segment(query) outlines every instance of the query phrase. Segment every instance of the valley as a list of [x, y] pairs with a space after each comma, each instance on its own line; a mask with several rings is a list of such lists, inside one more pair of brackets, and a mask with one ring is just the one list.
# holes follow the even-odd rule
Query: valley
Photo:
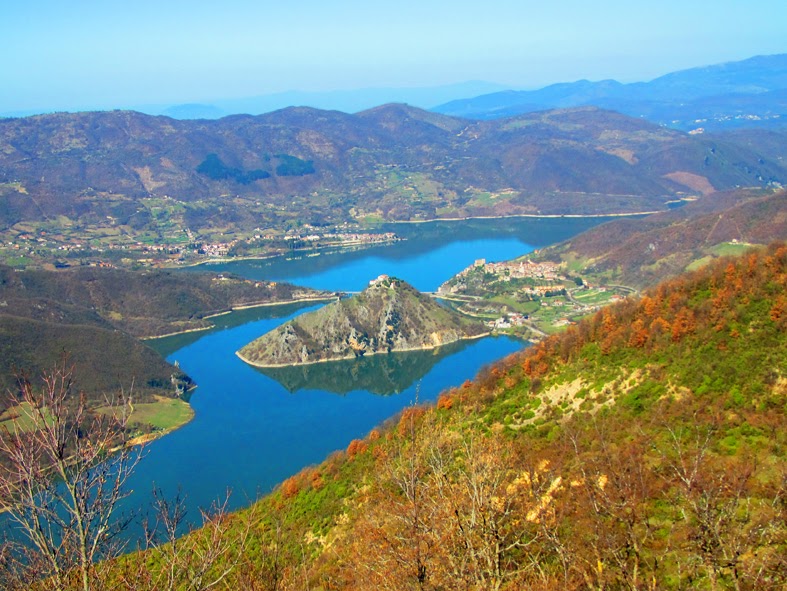
[[[187, 506], [192, 516], [231, 486], [233, 493], [229, 507], [239, 510], [302, 467], [318, 462], [333, 451], [344, 447], [414, 401], [434, 401], [441, 391], [456, 380], [471, 379], [483, 365], [526, 346], [521, 339], [504, 336], [461, 341], [431, 350], [380, 354], [353, 360], [275, 368], [255, 367], [243, 362], [234, 352], [289, 320], [325, 309], [321, 303], [273, 306], [238, 311], [211, 319], [215, 328], [145, 342], [187, 373], [198, 386], [188, 401], [196, 415], [187, 425], [146, 446], [146, 455], [133, 477], [134, 496], [129, 499], [129, 508], [147, 505], [152, 481], [166, 493], [174, 494], [182, 483], [189, 480]], [[333, 291], [343, 284], [352, 292], [382, 273], [403, 278], [421, 291], [432, 291], [459, 266], [469, 264], [478, 251], [497, 258], [510, 258], [533, 247], [525, 242], [529, 236], [544, 244], [553, 236], [571, 234], [589, 222], [576, 220], [551, 221], [547, 232], [540, 220], [507, 221], [502, 227], [494, 219], [464, 227], [466, 239], [457, 236], [454, 223], [442, 223], [432, 229], [433, 237], [429, 249], [422, 250], [410, 239], [375, 250], [336, 254], [327, 268], [313, 267], [314, 259], [246, 261], [208, 267], [213, 273], [243, 273], [257, 281], [277, 281], [294, 272], [299, 285]], [[210, 475], [195, 481], [188, 476], [195, 473]], [[139, 535], [139, 530], [133, 527], [129, 536]], [[517, 233], [503, 237], [506, 228]]]
[[649, 83], [577, 82], [483, 96], [429, 110], [389, 103], [352, 114], [306, 107], [193, 121], [126, 111], [58, 113], [0, 120], [0, 452], [0, 589], [193, 589], [413, 589], [774, 590], [787, 585], [785, 414], [787, 407], [787, 142], [782, 120], [784, 56], [764, 56], [665, 75]]
[[353, 115], [305, 108], [291, 108], [258, 116], [235, 116], [213, 121], [180, 121], [128, 112], [60, 114], [0, 120], [0, 256], [14, 266], [100, 264], [117, 266], [186, 264], [214, 257], [268, 256], [306, 247], [367, 245], [393, 238], [375, 229], [379, 223], [516, 215], [604, 215], [664, 211], [673, 201], [740, 186], [778, 187], [787, 177], [780, 155], [736, 135], [701, 138], [612, 112], [589, 107], [552, 110], [493, 121], [473, 121], [440, 115], [404, 105], [386, 105]]

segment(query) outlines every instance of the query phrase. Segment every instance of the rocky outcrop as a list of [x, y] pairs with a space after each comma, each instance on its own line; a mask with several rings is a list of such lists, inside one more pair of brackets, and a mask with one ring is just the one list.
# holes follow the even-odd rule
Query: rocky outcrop
[[362, 357], [366, 355], [399, 351], [431, 349], [460, 340], [484, 335], [486, 330], [484, 326], [440, 305], [431, 298], [420, 293], [407, 283], [398, 279], [381, 276], [358, 296], [330, 304], [319, 310], [299, 316], [257, 339], [238, 351], [239, 358], [253, 365], [263, 367], [274, 367]]

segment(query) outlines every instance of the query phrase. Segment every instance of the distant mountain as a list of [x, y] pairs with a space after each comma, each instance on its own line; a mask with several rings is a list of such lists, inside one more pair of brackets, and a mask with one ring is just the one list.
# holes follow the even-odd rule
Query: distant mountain
[[249, 364], [261, 367], [274, 367], [351, 359], [382, 353], [400, 351], [433, 349], [462, 339], [483, 335], [486, 331], [484, 326], [442, 306], [401, 280], [382, 276], [361, 293], [349, 299], [335, 302], [315, 311], [301, 315], [255, 340], [238, 351], [238, 356]]
[[423, 87], [377, 87], [328, 91], [300, 91], [296, 90], [238, 98], [222, 98], [177, 104], [162, 104], [158, 103], [114, 105], [85, 104], [79, 107], [65, 109], [56, 105], [48, 109], [27, 109], [0, 113], [0, 117], [24, 117], [49, 113], [118, 110], [132, 110], [154, 116], [164, 115], [177, 119], [213, 119], [236, 114], [258, 115], [290, 107], [301, 106], [327, 110], [338, 110], [347, 113], [353, 113], [391, 102], [401, 102], [424, 108], [431, 108], [455, 99], [495, 92], [507, 89], [505, 85], [483, 81], [467, 81], [451, 84]]
[[602, 99], [619, 96], [625, 85], [614, 80], [606, 80], [595, 82], [582, 80], [574, 82], [553, 84], [538, 90], [524, 91], [508, 90], [479, 96], [472, 98], [456, 100], [436, 107], [432, 111], [452, 116], [476, 119], [493, 119], [513, 116], [534, 111], [590, 105]]
[[[388, 103], [405, 103], [426, 109], [457, 99], [505, 90], [505, 85], [481, 81], [469, 81], [444, 86], [399, 88], [390, 87], [327, 91], [288, 91], [250, 97], [219, 99], [204, 103], [188, 103], [172, 105], [137, 105], [130, 107], [136, 111], [155, 116], [162, 115], [182, 120], [197, 119], [215, 119], [236, 114], [259, 115], [291, 107], [305, 107], [354, 113]], [[5, 114], [16, 117], [40, 114], [40, 110]]]
[[532, 111], [590, 105], [613, 110], [635, 117], [643, 117], [652, 121], [680, 129], [692, 129], [696, 128], [717, 129], [756, 125], [780, 126], [787, 124], [787, 54], [759, 56], [742, 61], [697, 68], [671, 73], [648, 82], [624, 84], [611, 80], [592, 82], [586, 80], [552, 85], [539, 90], [527, 91], [507, 91], [454, 101], [438, 106], [434, 110], [443, 114], [474, 119], [488, 119], [513, 116]]
[[225, 113], [257, 115], [294, 106], [303, 106], [326, 110], [336, 110], [348, 113], [354, 113], [388, 103], [405, 103], [418, 107], [427, 109], [457, 98], [499, 91], [505, 88], [503, 85], [481, 81], [469, 81], [455, 84], [431, 87], [393, 88], [372, 88], [315, 92], [291, 91], [241, 99], [231, 99], [212, 101], [213, 105]]
[[640, 83], [632, 86], [643, 96], [647, 95], [655, 99], [670, 100], [676, 97], [688, 99], [739, 93], [756, 94], [787, 88], [787, 54], [756, 56], [745, 60], [689, 69], [668, 74], [655, 79], [648, 83]]
[[291, 227], [293, 218], [312, 226], [371, 220], [399, 221], [515, 214], [602, 214], [659, 210], [680, 195], [787, 182], [786, 165], [757, 150], [755, 143], [743, 146], [722, 136], [710, 138], [688, 135], [609, 111], [581, 108], [536, 113], [503, 120], [472, 122], [394, 103], [354, 114], [295, 107], [260, 116], [233, 116], [214, 121], [182, 121], [130, 112], [62, 114], [0, 120], [0, 235], [5, 243], [18, 237], [64, 236], [122, 237], [159, 242], [191, 240], [187, 232], [208, 233], [218, 227], [222, 233]]

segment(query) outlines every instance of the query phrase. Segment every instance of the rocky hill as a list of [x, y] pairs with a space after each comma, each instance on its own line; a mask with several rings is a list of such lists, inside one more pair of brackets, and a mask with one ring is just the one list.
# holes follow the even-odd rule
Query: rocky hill
[[466, 338], [481, 336], [487, 331], [483, 326], [443, 307], [430, 298], [421, 294], [408, 284], [398, 279], [381, 276], [360, 294], [349, 299], [335, 302], [321, 309], [295, 318], [243, 347], [237, 354], [246, 362], [261, 367], [311, 363], [354, 358], [397, 351], [431, 349]]

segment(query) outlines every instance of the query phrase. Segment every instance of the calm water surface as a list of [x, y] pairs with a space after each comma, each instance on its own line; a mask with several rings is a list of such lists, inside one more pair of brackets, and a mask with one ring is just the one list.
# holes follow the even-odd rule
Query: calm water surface
[[285, 281], [318, 289], [356, 291], [363, 289], [371, 279], [381, 274], [396, 276], [407, 281], [422, 291], [435, 291], [439, 285], [481, 257], [491, 261], [501, 261], [516, 257], [538, 248], [564, 240], [606, 220], [597, 218], [550, 218], [546, 219], [521, 218], [501, 220], [474, 220], [459, 222], [433, 222], [418, 224], [388, 224], [380, 227], [380, 231], [392, 231], [404, 239], [400, 242], [350, 252], [298, 253], [267, 260], [253, 260], [201, 265], [190, 270], [230, 271], [249, 278]]
[[[525, 346], [521, 341], [503, 337], [464, 342], [436, 352], [371, 357], [355, 367], [329, 364], [314, 370], [269, 375], [242, 362], [234, 351], [295, 315], [318, 307], [282, 306], [247, 310], [216, 318], [216, 329], [151, 341], [151, 345], [190, 375], [199, 386], [190, 399], [196, 415], [188, 425], [150, 444], [131, 481], [132, 493], [125, 509], [137, 511], [149, 505], [154, 485], [172, 497], [181, 487], [186, 496], [189, 517], [196, 521], [199, 507], [205, 507], [231, 489], [231, 508], [243, 507], [304, 467], [321, 461], [332, 451], [345, 448], [352, 439], [365, 436], [371, 429], [416, 400], [433, 401], [443, 389], [473, 377], [481, 367]], [[500, 260], [516, 257], [544, 245], [557, 242], [603, 221], [599, 219], [529, 220], [406, 225], [390, 227], [407, 239], [392, 245], [360, 251], [211, 265], [201, 268], [233, 272], [250, 278], [280, 280], [323, 289], [355, 291], [364, 288], [370, 279], [384, 273], [406, 280], [422, 291], [433, 291], [448, 278], [477, 259]]]
[[[233, 352], [293, 315], [279, 318], [263, 318], [229, 329], [216, 331], [169, 355], [168, 360], [177, 360], [199, 385], [191, 401], [197, 416], [191, 423], [150, 445], [146, 456], [134, 475], [133, 488], [146, 493], [154, 483], [168, 493], [174, 493], [181, 484], [192, 504], [207, 505], [229, 487], [233, 490], [233, 507], [241, 506], [305, 466], [320, 462], [333, 450], [345, 448], [352, 439], [365, 436], [373, 427], [414, 401], [416, 388], [420, 387], [420, 401], [434, 400], [441, 389], [473, 377], [481, 366], [522, 347], [522, 343], [509, 338], [489, 338], [467, 343], [451, 355], [441, 358], [431, 352], [421, 353], [428, 361], [410, 364], [418, 367], [414, 375], [390, 389], [383, 371], [378, 380], [384, 387], [376, 389], [373, 377], [354, 390], [351, 386], [340, 393], [322, 389], [300, 389], [291, 393], [284, 385], [238, 359]], [[384, 396], [372, 391], [392, 392]], [[375, 363], [372, 357], [362, 363]], [[430, 356], [436, 362], [429, 367]]]
[[[242, 362], [234, 352], [253, 339], [299, 313], [320, 307], [258, 308], [215, 319], [223, 325], [208, 333], [193, 333], [152, 342], [171, 361], [177, 361], [199, 386], [190, 401], [197, 415], [190, 424], [151, 444], [133, 479], [137, 502], [143, 505], [154, 482], [170, 494], [181, 484], [192, 506], [205, 506], [228, 489], [233, 489], [233, 507], [245, 505], [303, 467], [320, 461], [333, 451], [345, 448], [352, 439], [365, 436], [372, 428], [414, 401], [417, 389], [420, 401], [434, 400], [443, 389], [473, 377], [482, 366], [523, 347], [522, 341], [501, 337], [463, 343], [442, 352], [427, 352], [384, 360], [374, 357], [363, 361], [357, 368], [328, 364], [306, 375], [268, 375]], [[404, 224], [382, 227], [406, 239], [394, 244], [353, 252], [323, 253], [318, 256], [299, 255], [262, 261], [243, 261], [202, 267], [215, 271], [230, 271], [250, 278], [288, 281], [316, 288], [353, 291], [364, 288], [370, 279], [384, 273], [406, 280], [422, 291], [434, 291], [443, 282], [477, 259], [502, 260], [522, 255], [538, 247], [563, 240], [603, 221], [598, 219], [520, 219], [428, 224]]]

